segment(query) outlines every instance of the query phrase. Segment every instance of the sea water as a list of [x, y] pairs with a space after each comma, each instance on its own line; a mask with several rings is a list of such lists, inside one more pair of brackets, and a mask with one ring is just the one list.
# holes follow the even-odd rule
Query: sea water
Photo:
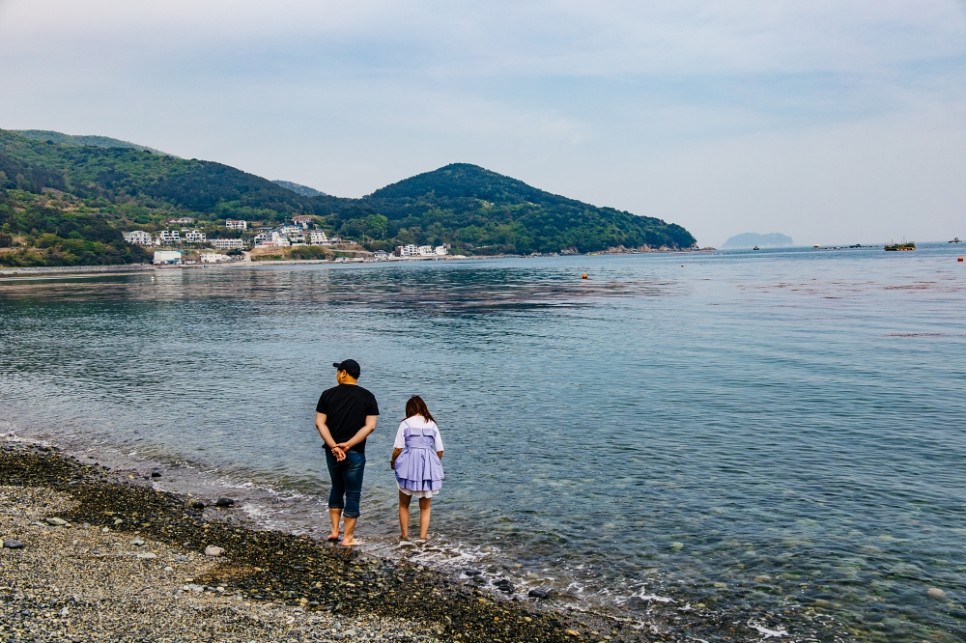
[[[330, 264], [158, 270], [72, 279], [0, 280], [0, 429], [10, 437], [50, 440], [91, 461], [161, 470], [158, 487], [202, 496], [235, 495], [241, 514], [258, 525], [321, 537], [326, 533], [327, 474], [313, 419], [318, 393], [335, 383], [333, 362], [352, 357], [362, 364], [361, 382], [380, 400], [380, 426], [369, 440], [360, 535], [373, 555], [414, 558], [497, 592], [496, 583], [525, 600], [529, 588], [551, 589], [551, 604], [616, 613], [631, 626], [655, 620], [700, 632], [701, 621], [741, 622], [766, 640], [963, 640], [966, 630], [966, 265], [957, 261], [960, 247], [937, 243], [906, 254], [868, 248], [558, 257], [340, 265]], [[434, 504], [430, 546], [397, 551], [396, 491], [387, 459], [408, 395], [425, 397], [444, 434], [446, 481]]]

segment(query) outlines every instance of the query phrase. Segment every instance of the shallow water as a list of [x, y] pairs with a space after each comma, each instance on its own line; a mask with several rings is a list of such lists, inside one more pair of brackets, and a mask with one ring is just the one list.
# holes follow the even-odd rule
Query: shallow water
[[[242, 500], [241, 511], [262, 525], [322, 536], [327, 478], [312, 420], [318, 393], [335, 382], [331, 362], [352, 356], [363, 364], [362, 384], [378, 395], [383, 417], [370, 443], [361, 532], [373, 554], [410, 556], [444, 568], [480, 570], [485, 583], [507, 577], [523, 597], [529, 587], [552, 587], [558, 602], [611, 610], [633, 620], [697, 613], [744, 620], [765, 638], [885, 640], [959, 640], [966, 635], [966, 434], [966, 271], [954, 248], [936, 244], [911, 253], [886, 253], [879, 249], [765, 251], [383, 264], [191, 269], [49, 281], [0, 281], [0, 419], [17, 435], [50, 439], [103, 461], [166, 467], [161, 486], [211, 496], [229, 489]], [[414, 392], [425, 396], [445, 433], [447, 482], [433, 506], [434, 546], [401, 554], [395, 548], [395, 491], [387, 460], [406, 398]]]

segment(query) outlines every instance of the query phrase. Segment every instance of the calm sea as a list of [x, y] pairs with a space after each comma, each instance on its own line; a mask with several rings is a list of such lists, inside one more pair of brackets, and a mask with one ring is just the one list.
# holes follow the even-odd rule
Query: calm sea
[[[771, 640], [960, 641], [966, 637], [966, 266], [956, 261], [964, 247], [937, 243], [906, 254], [879, 248], [763, 251], [378, 264], [172, 269], [74, 279], [0, 280], [0, 430], [9, 437], [51, 440], [92, 461], [164, 471], [157, 485], [174, 491], [239, 497], [239, 513], [263, 526], [323, 536], [327, 479], [313, 417], [318, 394], [335, 381], [331, 362], [355, 357], [381, 406], [380, 426], [369, 442], [361, 535], [374, 555], [413, 558], [489, 587], [506, 578], [522, 599], [530, 588], [551, 588], [554, 604], [619, 613], [630, 625], [652, 619], [683, 628], [707, 619], [740, 623]], [[407, 398], [422, 394], [444, 431], [447, 479], [433, 507], [432, 545], [413, 551], [396, 550], [395, 491], [387, 456]]]

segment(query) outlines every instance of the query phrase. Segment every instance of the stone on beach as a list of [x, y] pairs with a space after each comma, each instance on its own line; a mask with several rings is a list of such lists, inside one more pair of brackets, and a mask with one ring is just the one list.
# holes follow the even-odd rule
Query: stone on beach
[[12, 549], [20, 549], [24, 548], [24, 544], [17, 540], [13, 539], [3, 540], [3, 548]]
[[945, 598], [945, 593], [942, 589], [934, 587], [930, 587], [926, 592], [929, 597], [934, 598], [940, 599]]
[[[9, 542], [14, 534], [30, 546], [0, 559], [0, 573], [5, 589], [0, 605], [0, 640], [157, 640], [210, 641], [282, 640], [461, 641], [469, 643], [498, 640], [555, 643], [571, 639], [567, 631], [584, 625], [572, 614], [534, 612], [523, 604], [488, 593], [415, 563], [376, 559], [364, 553], [330, 548], [312, 538], [271, 531], [251, 530], [190, 512], [186, 498], [159, 491], [141, 478], [129, 483], [55, 453], [4, 445], [0, 450], [0, 511]], [[89, 528], [55, 529], [43, 518], [56, 513], [74, 525], [89, 524]], [[230, 559], [202, 554], [215, 548], [231, 552]], [[38, 609], [37, 605], [53, 605], [56, 609]]]
[[512, 594], [515, 590], [513, 584], [507, 579], [498, 579], [500, 580], [494, 581], [493, 585], [502, 592], [509, 594]]
[[204, 552], [206, 556], [213, 557], [219, 557], [223, 555], [225, 550], [221, 547], [210, 545], [205, 548]]
[[228, 497], [220, 497], [215, 501], [215, 506], [223, 508], [231, 507], [237, 502], [233, 499]]

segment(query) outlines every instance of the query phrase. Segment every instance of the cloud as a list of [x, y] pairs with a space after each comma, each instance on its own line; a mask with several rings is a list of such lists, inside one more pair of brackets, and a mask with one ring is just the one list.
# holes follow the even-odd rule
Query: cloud
[[[966, 3], [944, 0], [758, 1], [558, 0], [487, 3], [456, 0], [401, 3], [388, 0], [325, 1], [173, 0], [157, 4], [114, 0], [0, 0], [0, 127], [52, 129], [125, 138], [180, 155], [221, 161], [265, 176], [296, 180], [335, 194], [357, 196], [409, 175], [453, 161], [476, 162], [562, 194], [681, 222], [712, 244], [735, 232], [728, 222], [755, 224], [777, 216], [790, 229], [819, 220], [819, 211], [833, 212], [821, 231], [840, 228], [845, 241], [854, 237], [845, 222], [883, 223], [885, 214], [911, 205], [899, 185], [931, 202], [962, 203], [963, 190], [945, 168], [966, 169], [942, 141], [962, 142], [966, 89]], [[947, 222], [938, 205], [927, 208], [937, 229]]]

